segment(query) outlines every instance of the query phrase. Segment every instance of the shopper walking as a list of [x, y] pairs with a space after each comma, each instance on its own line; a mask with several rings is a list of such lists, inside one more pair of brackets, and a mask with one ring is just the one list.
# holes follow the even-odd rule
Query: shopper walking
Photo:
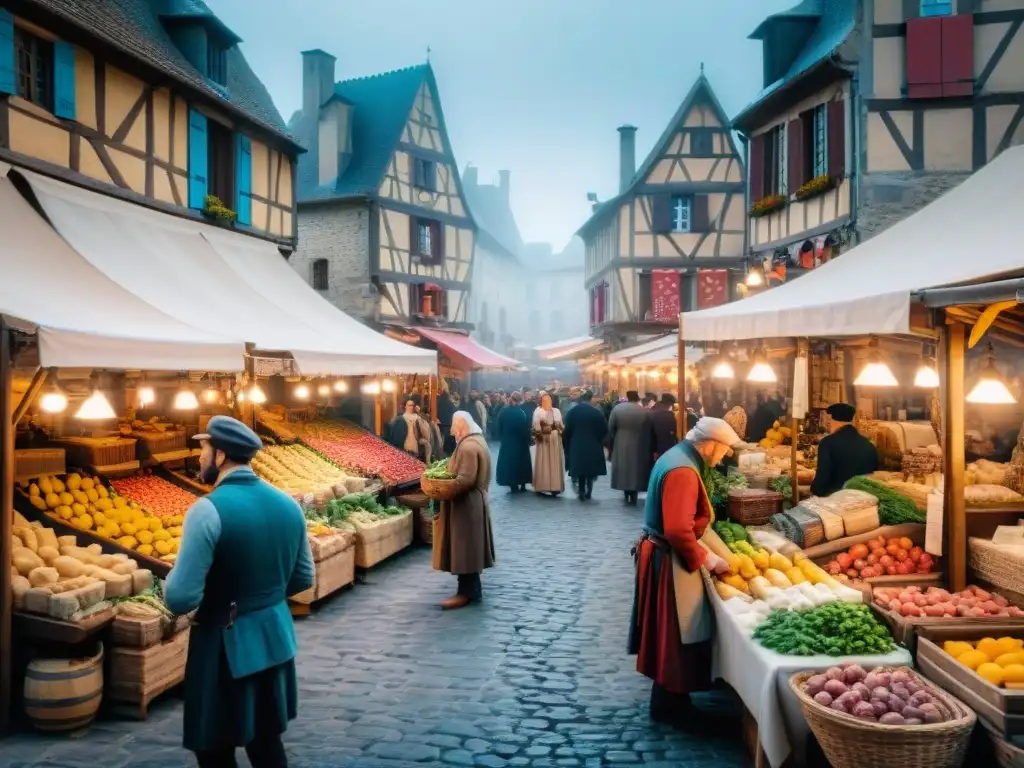
[[639, 491], [646, 490], [652, 463], [651, 432], [650, 414], [640, 403], [639, 394], [635, 391], [628, 391], [625, 402], [620, 403], [613, 408], [609, 420], [609, 447], [611, 455], [611, 487], [624, 493], [626, 504], [636, 505]]
[[516, 391], [511, 397], [511, 404], [502, 410], [498, 418], [498, 439], [500, 443], [497, 461], [496, 478], [497, 485], [507, 487], [514, 493], [525, 491], [526, 485], [532, 482], [533, 475], [530, 451], [531, 433], [531, 424], [522, 407], [522, 395]]
[[449, 471], [456, 478], [458, 493], [451, 501], [443, 502], [434, 524], [433, 549], [433, 568], [458, 576], [458, 587], [455, 595], [440, 604], [446, 610], [460, 609], [482, 598], [480, 575], [482, 571], [493, 566], [495, 558], [489, 503], [489, 488], [491, 477], [491, 455], [481, 429], [468, 412], [460, 410], [454, 414], [451, 431], [457, 446], [449, 461]]
[[195, 436], [201, 443], [200, 464], [203, 482], [216, 485], [211, 493], [195, 502], [188, 511], [177, 561], [166, 582], [165, 598], [170, 611], [181, 615], [197, 609], [191, 630], [185, 676], [184, 747], [196, 753], [200, 768], [234, 768], [236, 747], [244, 747], [253, 768], [285, 768], [287, 762], [281, 736], [297, 713], [296, 637], [286, 598], [310, 588], [314, 582], [314, 569], [303, 512], [291, 497], [259, 479], [248, 464], [262, 447], [261, 439], [242, 423], [225, 415], [211, 418], [206, 433]]
[[562, 434], [564, 427], [560, 411], [552, 402], [552, 396], [542, 391], [539, 406], [533, 411], [532, 432], [536, 444], [532, 485], [535, 493], [548, 493], [555, 497], [565, 491], [565, 474], [564, 453], [562, 445]]
[[567, 470], [573, 480], [576, 492], [581, 501], [591, 499], [594, 481], [597, 477], [607, 475], [604, 443], [607, 433], [607, 423], [602, 413], [592, 405], [593, 394], [589, 391], [584, 391], [566, 418], [563, 438]]
[[675, 397], [669, 393], [663, 393], [660, 400], [650, 411], [650, 416], [652, 428], [653, 451], [655, 460], [666, 453], [679, 442], [677, 435], [676, 415], [673, 410], [675, 402]]

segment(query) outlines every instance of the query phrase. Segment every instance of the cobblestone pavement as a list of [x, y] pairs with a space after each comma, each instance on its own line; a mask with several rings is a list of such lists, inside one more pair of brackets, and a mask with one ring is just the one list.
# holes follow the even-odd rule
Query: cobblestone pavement
[[[748, 765], [735, 706], [725, 693], [694, 697], [706, 715], [687, 732], [650, 724], [647, 711], [649, 682], [634, 671], [634, 659], [623, 653], [633, 588], [629, 546], [640, 528], [641, 508], [627, 508], [602, 480], [591, 503], [495, 491], [492, 501], [498, 564], [483, 575], [485, 602], [458, 612], [442, 612], [436, 605], [453, 591], [455, 578], [431, 570], [429, 549], [416, 547], [371, 572], [365, 583], [332, 598], [313, 615], [299, 622], [300, 714], [285, 736], [291, 765], [355, 768], [422, 766], [630, 766], [694, 768]], [[192, 766], [191, 756], [180, 748], [182, 703], [174, 698], [155, 704], [146, 723], [102, 719], [75, 739], [22, 733], [0, 744], [1, 767], [96, 768]]]

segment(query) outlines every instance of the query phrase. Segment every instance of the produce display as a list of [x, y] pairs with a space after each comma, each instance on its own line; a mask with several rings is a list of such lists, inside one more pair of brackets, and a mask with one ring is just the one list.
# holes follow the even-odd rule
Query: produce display
[[771, 429], [767, 431], [765, 437], [759, 441], [758, 445], [763, 448], [770, 449], [785, 444], [790, 444], [792, 437], [792, 431], [790, 427], [783, 426], [779, 421], [775, 421]]
[[306, 444], [339, 466], [362, 476], [379, 477], [391, 486], [417, 481], [423, 472], [426, 465], [414, 457], [392, 446], [366, 431], [346, 422], [334, 421], [315, 421], [305, 424], [291, 425], [302, 437]]
[[728, 504], [728, 496], [731, 489], [747, 488], [749, 484], [748, 478], [733, 467], [725, 474], [705, 464], [702, 479], [713, 507], [718, 513], [724, 512]]
[[265, 446], [253, 459], [252, 466], [257, 475], [279, 488], [289, 492], [316, 492], [332, 491], [340, 485], [346, 492], [360, 490], [365, 486], [365, 479], [352, 477], [338, 467], [309, 448], [299, 445]]
[[799, 612], [774, 611], [753, 630], [753, 637], [764, 647], [785, 655], [828, 655], [832, 656], [882, 654], [890, 652], [894, 647], [888, 628], [876, 620], [867, 605], [837, 601]]
[[407, 508], [394, 505], [381, 505], [373, 494], [365, 493], [357, 493], [330, 500], [322, 510], [306, 509], [307, 531], [317, 530], [319, 535], [325, 535], [330, 532], [342, 531], [355, 532], [361, 529], [374, 527], [386, 519], [404, 515], [410, 512]]
[[115, 598], [111, 601], [115, 606], [117, 614], [125, 617], [143, 619], [159, 618], [171, 620], [175, 618], [163, 601], [158, 581], [153, 587], [128, 597]]
[[100, 479], [72, 473], [62, 479], [56, 476], [46, 476], [22, 489], [31, 504], [51, 517], [61, 520], [74, 527], [94, 534], [140, 554], [173, 563], [176, 559], [182, 532], [183, 517], [177, 514], [162, 518], [149, 513], [136, 502], [117, 495], [111, 495]]
[[866, 477], [854, 477], [845, 484], [844, 488], [870, 493], [878, 499], [878, 512], [880, 525], [894, 525], [904, 523], [925, 523], [925, 514], [914, 501], [902, 494], [876, 481]]
[[441, 459], [430, 464], [423, 473], [423, 477], [436, 480], [447, 480], [454, 479], [455, 475], [452, 474], [449, 469], [448, 459]]
[[925, 592], [916, 586], [901, 587], [875, 588], [873, 595], [874, 604], [881, 608], [903, 617], [957, 618], [1024, 618], [1024, 611], [1009, 602], [1002, 596], [971, 585], [961, 592], [953, 593], [937, 587], [929, 587]]
[[943, 650], [955, 659], [992, 685], [1004, 687], [1008, 689], [1024, 690], [1024, 640], [1010, 637], [985, 637], [974, 643], [965, 641], [947, 640], [943, 645]]
[[774, 491], [783, 495], [783, 497], [788, 499], [792, 497], [792, 479], [790, 475], [781, 475], [768, 481], [768, 489]]
[[159, 477], [149, 474], [134, 477], [113, 479], [110, 484], [117, 495], [137, 503], [141, 507], [160, 518], [183, 517], [198, 497]]
[[894, 670], [878, 667], [869, 672], [855, 664], [842, 664], [807, 679], [802, 688], [818, 705], [861, 719], [884, 725], [907, 726], [942, 723], [954, 718], [943, 698], [939, 696], [914, 672], [908, 668], [898, 668]]
[[865, 543], [856, 544], [827, 563], [825, 568], [832, 575], [845, 574], [852, 579], [865, 579], [887, 575], [927, 574], [932, 572], [936, 564], [933, 556], [914, 544], [911, 539], [906, 537], [886, 539], [881, 535]]

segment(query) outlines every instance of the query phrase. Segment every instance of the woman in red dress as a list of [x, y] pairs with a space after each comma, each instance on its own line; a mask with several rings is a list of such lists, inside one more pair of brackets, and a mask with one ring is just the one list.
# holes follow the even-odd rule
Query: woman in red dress
[[702, 479], [706, 468], [715, 466], [741, 442], [733, 429], [722, 419], [706, 417], [700, 419], [684, 440], [660, 457], [652, 471], [645, 509], [644, 534], [635, 549], [636, 583], [628, 652], [637, 655], [637, 671], [652, 679], [651, 716], [654, 720], [674, 721], [689, 708], [689, 693], [707, 690], [711, 685], [712, 615], [704, 594], [701, 567], [713, 572], [728, 570], [725, 561], [698, 543], [713, 516], [710, 500]]

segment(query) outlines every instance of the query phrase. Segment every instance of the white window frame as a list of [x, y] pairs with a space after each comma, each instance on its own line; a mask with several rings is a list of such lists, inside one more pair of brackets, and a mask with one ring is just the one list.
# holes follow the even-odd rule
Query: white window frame
[[953, 0], [920, 0], [920, 16], [925, 17], [936, 17], [953, 15]]
[[828, 170], [828, 146], [827, 113], [826, 104], [821, 104], [814, 108], [812, 114], [812, 133], [813, 137], [812, 148], [812, 179], [827, 174]]
[[419, 253], [423, 258], [433, 258], [434, 255], [432, 247], [432, 228], [430, 222], [426, 221], [417, 221], [417, 230]]
[[672, 224], [672, 232], [678, 232], [685, 233], [691, 231], [692, 213], [692, 199], [687, 196], [673, 196], [671, 200]]

